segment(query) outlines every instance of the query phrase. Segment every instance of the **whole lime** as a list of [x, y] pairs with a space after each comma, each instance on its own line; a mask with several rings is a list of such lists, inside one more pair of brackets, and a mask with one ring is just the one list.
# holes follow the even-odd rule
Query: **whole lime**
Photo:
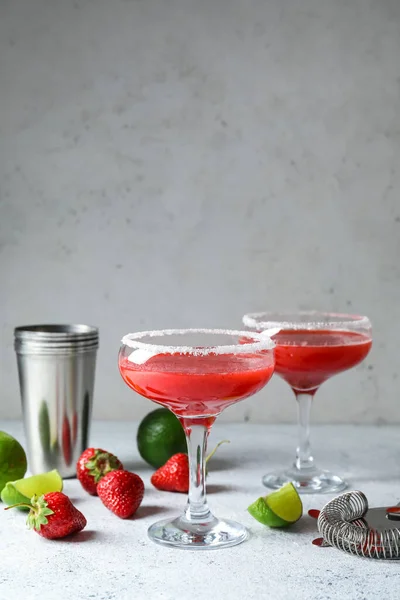
[[187, 452], [186, 438], [181, 424], [176, 416], [168, 409], [161, 408], [153, 411], [144, 417], [139, 426], [137, 433], [137, 445], [140, 456], [149, 464], [155, 468], [158, 468], [166, 463], [171, 456], [176, 453]]
[[27, 469], [27, 460], [25, 452], [20, 443], [12, 436], [0, 430], [0, 493], [8, 482], [23, 478]]

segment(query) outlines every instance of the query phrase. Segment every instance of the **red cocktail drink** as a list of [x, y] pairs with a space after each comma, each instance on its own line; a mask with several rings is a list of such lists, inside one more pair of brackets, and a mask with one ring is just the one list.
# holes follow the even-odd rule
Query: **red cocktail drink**
[[371, 338], [365, 334], [352, 331], [318, 330], [299, 330], [282, 330], [272, 338], [276, 342], [275, 357], [276, 363], [275, 372], [283, 378], [293, 389], [301, 392], [315, 390], [330, 377], [355, 366], [365, 359], [370, 350], [372, 343]]
[[294, 392], [298, 403], [300, 441], [296, 453], [296, 460], [292, 468], [280, 474], [267, 474], [262, 481], [268, 487], [277, 489], [290, 480], [302, 493], [329, 492], [339, 492], [347, 485], [341, 478], [326, 471], [320, 471], [315, 466], [310, 446], [309, 435], [309, 418], [313, 398], [320, 385], [332, 376], [352, 368], [362, 362], [369, 353], [372, 343], [371, 325], [367, 317], [307, 311], [295, 313], [257, 313], [245, 315], [242, 320], [250, 331], [270, 331], [275, 344], [276, 373], [290, 385]]
[[145, 364], [136, 364], [127, 357], [120, 359], [119, 368], [124, 381], [135, 391], [145, 397], [169, 408], [179, 417], [193, 417], [216, 416], [225, 408], [256, 393], [268, 382], [274, 372], [274, 362], [271, 354], [208, 354], [200, 357], [190, 354], [161, 354], [149, 358]]
[[129, 387], [143, 396], [170, 409], [179, 419], [185, 431], [188, 448], [190, 479], [188, 502], [184, 515], [172, 520], [166, 519], [151, 526], [148, 533], [150, 538], [160, 544], [182, 548], [208, 549], [235, 545], [245, 540], [247, 536], [246, 528], [234, 521], [217, 519], [211, 513], [206, 502], [205, 485], [205, 453], [208, 434], [217, 415], [227, 407], [256, 393], [270, 380], [274, 369], [274, 344], [266, 333], [254, 333], [244, 346], [239, 340], [247, 333], [238, 331], [192, 329], [188, 330], [167, 330], [129, 334], [123, 338], [119, 356], [119, 367], [121, 375]]

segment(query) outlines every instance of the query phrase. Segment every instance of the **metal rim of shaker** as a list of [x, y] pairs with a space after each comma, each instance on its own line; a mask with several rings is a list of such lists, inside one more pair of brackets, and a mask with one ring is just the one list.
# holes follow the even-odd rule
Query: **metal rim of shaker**
[[99, 335], [99, 331], [97, 327], [80, 324], [39, 324], [37, 325], [28, 325], [16, 327], [14, 330], [14, 338], [20, 340], [27, 340], [38, 341], [42, 340], [55, 341], [78, 341], [82, 340], [98, 339]]
[[95, 338], [84, 340], [23, 340], [16, 338], [15, 343], [16, 346], [37, 347], [47, 347], [51, 348], [56, 347], [80, 347], [99, 344], [99, 339]]
[[42, 346], [22, 345], [16, 345], [15, 350], [18, 355], [49, 355], [47, 356], [56, 355], [74, 355], [83, 353], [87, 353], [97, 351], [99, 346], [98, 344], [91, 344], [93, 345], [67, 346], [50, 346], [46, 345]]
[[18, 347], [23, 348], [21, 347], [32, 348], [47, 348], [51, 349], [62, 348], [72, 348], [91, 347], [91, 346], [95, 347], [99, 345], [99, 339], [97, 338], [86, 340], [54, 340], [50, 341], [44, 340], [24, 340], [16, 339], [14, 344], [16, 348]]
[[42, 344], [51, 345], [67, 345], [87, 343], [93, 343], [98, 342], [99, 336], [84, 337], [62, 337], [64, 338], [46, 337], [44, 336], [39, 338], [37, 337], [15, 337], [14, 339], [16, 343], [38, 345]]

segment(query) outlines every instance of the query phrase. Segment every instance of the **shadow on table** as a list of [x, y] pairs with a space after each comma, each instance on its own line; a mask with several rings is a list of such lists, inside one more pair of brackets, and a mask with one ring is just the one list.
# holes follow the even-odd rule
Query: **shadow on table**
[[225, 492], [230, 491], [243, 491], [243, 487], [227, 484], [217, 484], [207, 483], [207, 495], [212, 494], [216, 494]]
[[165, 507], [154, 505], [145, 505], [139, 507], [137, 511], [132, 518], [136, 520], [139, 519], [149, 517], [156, 515], [160, 513], [168, 513], [171, 509]]
[[57, 542], [68, 543], [80, 543], [93, 540], [94, 539], [98, 539], [102, 537], [102, 533], [96, 531], [88, 530], [84, 530], [77, 533], [67, 537], [58, 539]]
[[220, 471], [232, 469], [238, 467], [240, 463], [239, 459], [225, 458], [221, 458], [213, 456], [210, 460], [207, 467], [210, 472], [216, 471]]
[[306, 514], [296, 523], [289, 528], [287, 532], [294, 534], [314, 533], [319, 536], [317, 526], [317, 520], [313, 518]]

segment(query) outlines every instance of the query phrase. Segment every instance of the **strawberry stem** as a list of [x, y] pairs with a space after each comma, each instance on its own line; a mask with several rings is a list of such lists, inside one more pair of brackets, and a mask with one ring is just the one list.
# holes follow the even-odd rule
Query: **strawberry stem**
[[92, 476], [97, 484], [103, 476], [108, 473], [119, 468], [119, 464], [118, 458], [108, 452], [104, 452], [98, 449], [97, 448], [91, 459], [85, 463], [85, 466], [91, 476]]
[[230, 440], [224, 440], [220, 441], [206, 458], [205, 460], [206, 466], [208, 462], [213, 456], [216, 452], [219, 447], [224, 443], [230, 443]]
[[8, 510], [12, 508], [23, 506], [29, 508], [30, 510], [27, 520], [27, 525], [29, 529], [33, 528], [37, 531], [40, 531], [41, 526], [48, 523], [47, 517], [55, 512], [49, 508], [45, 499], [43, 495], [38, 498], [35, 494], [31, 500], [30, 504], [25, 502], [17, 503], [13, 505], [7, 507], [3, 510]]
[[17, 503], [4, 508], [4, 510], [7, 510], [17, 507], [25, 506], [24, 507], [32, 509], [32, 505], [30, 503], [20, 502], [21, 503]]

